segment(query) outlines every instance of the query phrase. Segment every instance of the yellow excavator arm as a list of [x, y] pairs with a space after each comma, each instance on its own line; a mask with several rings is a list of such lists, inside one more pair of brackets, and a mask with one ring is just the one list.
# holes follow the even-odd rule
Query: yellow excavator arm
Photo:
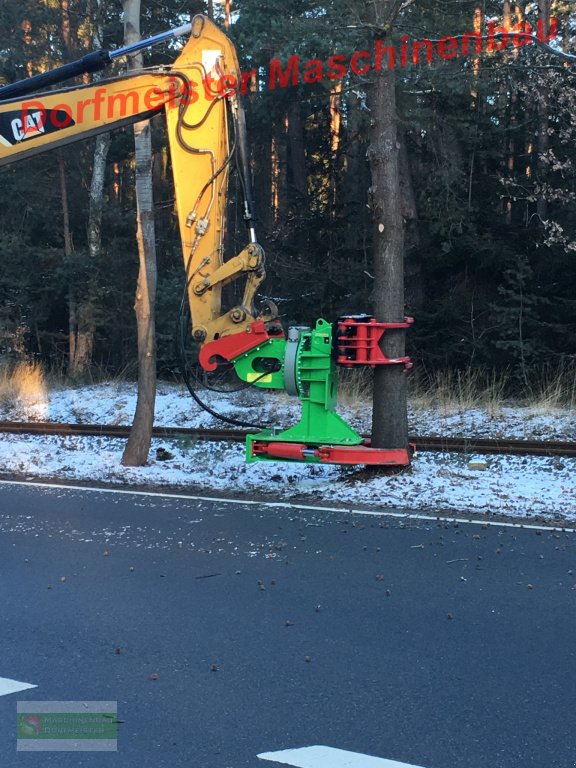
[[[224, 241], [228, 184], [233, 152], [238, 151], [247, 174], [244, 115], [239, 100], [241, 74], [235, 50], [230, 40], [205, 16], [196, 16], [190, 25], [177, 29], [177, 33], [190, 32], [188, 41], [172, 66], [142, 70], [93, 84], [37, 93], [33, 92], [44, 83], [60, 82], [79, 73], [65, 64], [60, 79], [49, 72], [0, 89], [0, 166], [149, 117], [162, 110], [166, 113], [177, 209], [194, 339], [198, 345], [250, 329], [257, 317], [254, 305], [256, 290], [265, 276], [263, 251], [256, 241], [251, 220], [251, 201], [245, 200], [245, 217], [249, 226], [249, 243], [239, 254], [225, 260]], [[240, 304], [222, 311], [221, 292], [224, 284], [245, 277], [244, 294]], [[95, 71], [110, 63], [103, 52], [88, 55], [85, 71]], [[266, 323], [273, 320], [271, 311], [267, 308], [258, 318]], [[133, 45], [116, 53], [129, 52]]]

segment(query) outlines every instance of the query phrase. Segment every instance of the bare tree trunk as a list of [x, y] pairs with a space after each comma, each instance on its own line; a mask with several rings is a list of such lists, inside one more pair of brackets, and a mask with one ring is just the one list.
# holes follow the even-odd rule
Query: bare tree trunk
[[[155, 406], [156, 384], [155, 304], [157, 275], [152, 184], [152, 161], [150, 120], [144, 120], [134, 125], [136, 172], [137, 225], [137, 236], [139, 256], [139, 272], [135, 303], [138, 333], [138, 393], [136, 410], [130, 435], [122, 459], [124, 466], [140, 466], [146, 463], [150, 449]], [[125, 43], [130, 44], [140, 39], [140, 0], [123, 0], [125, 32]], [[130, 60], [130, 68], [141, 68], [143, 64], [141, 55]]]
[[[473, 84], [471, 92], [472, 101], [471, 102], [471, 106], [473, 111], [477, 108], [478, 102], [478, 89], [477, 91], [478, 80], [480, 72], [481, 60], [480, 56], [475, 56], [472, 58]], [[484, 22], [484, 10], [482, 4], [477, 4], [474, 10], [473, 17], [473, 31], [476, 33], [482, 33]]]
[[[76, 276], [73, 271], [69, 276], [68, 303], [68, 346], [69, 356], [68, 375], [74, 379], [78, 378], [84, 372], [78, 367], [79, 339], [79, 319], [80, 315], [78, 287], [76, 283]], [[65, 162], [63, 151], [58, 151], [57, 157], [62, 205], [64, 249], [66, 260], [70, 262], [73, 252], [73, 247], [70, 224]], [[61, 35], [67, 59], [72, 56], [75, 45], [71, 32], [71, 26], [68, 0], [60, 0], [61, 22]]]
[[[519, 48], [510, 51], [506, 49], [502, 54], [502, 60], [504, 65], [502, 69], [503, 74], [500, 86], [500, 110], [503, 122], [509, 126], [508, 136], [504, 140], [503, 160], [504, 166], [504, 173], [509, 179], [513, 178], [516, 168], [517, 145], [518, 99], [518, 89], [516, 79], [510, 77], [507, 66], [513, 60], [518, 58]], [[516, 4], [512, 7], [512, 0], [504, 0], [503, 11], [503, 26], [509, 32], [515, 24], [522, 24], [524, 20], [523, 10]], [[503, 197], [503, 211], [506, 223], [509, 227], [513, 222], [514, 202], [512, 197]]]
[[274, 126], [272, 140], [272, 157], [271, 161], [272, 171], [272, 205], [274, 213], [274, 220], [277, 227], [281, 227], [286, 223], [288, 210], [287, 157], [286, 117], [284, 115]]
[[342, 82], [338, 81], [331, 89], [329, 110], [330, 118], [330, 142], [331, 146], [330, 151], [330, 217], [333, 221], [336, 217], [336, 211], [338, 192], [339, 151], [340, 147], [342, 121], [341, 110], [341, 104]]
[[[349, 93], [344, 97], [347, 99], [346, 112], [349, 116], [343, 136], [344, 143], [340, 150], [343, 164], [343, 178], [339, 194], [341, 206], [341, 216], [346, 222], [345, 246], [352, 251], [358, 249], [358, 229], [365, 233], [364, 223], [366, 218], [365, 191], [370, 184], [367, 174], [365, 159], [365, 149], [360, 139], [361, 131], [360, 124], [361, 118], [353, 100], [357, 97]], [[371, 270], [371, 265], [367, 259], [365, 251], [364, 270]]]
[[[277, 131], [273, 131], [271, 138], [271, 149], [270, 154], [271, 158], [270, 167], [270, 204], [271, 213], [270, 222], [275, 225], [278, 221], [279, 215], [279, 191], [278, 187], [279, 169]], [[272, 229], [271, 225], [268, 229]]]
[[[90, 263], [95, 264], [100, 257], [102, 248], [101, 237], [101, 226], [103, 205], [106, 162], [111, 140], [110, 133], [104, 133], [97, 136], [93, 159], [93, 166], [89, 200], [88, 235], [88, 248]], [[76, 377], [80, 377], [88, 373], [92, 362], [95, 332], [95, 324], [93, 300], [88, 291], [78, 302], [76, 317], [77, 323], [75, 353], [72, 363], [72, 374]], [[102, 30], [99, 22], [102, 0], [97, 0], [97, 17], [91, 42], [88, 37], [85, 42], [85, 47], [96, 49], [102, 49]], [[100, 75], [96, 75], [94, 79], [100, 79]]]
[[[368, 151], [372, 180], [371, 194], [374, 227], [373, 232], [374, 289], [373, 300], [374, 313], [377, 320], [385, 322], [402, 322], [404, 317], [404, 236], [400, 182], [395, 89], [395, 70], [387, 69], [378, 74], [372, 87], [370, 147]], [[372, 443], [376, 448], [405, 449], [408, 443], [407, 424], [407, 396], [406, 379], [402, 365], [385, 365], [375, 368], [373, 402]], [[396, 330], [385, 333], [383, 341], [383, 352], [390, 358], [402, 357], [405, 352], [405, 330]], [[383, 20], [377, 19], [381, 26]]]
[[258, 219], [261, 223], [265, 232], [270, 233], [274, 228], [275, 213], [274, 210], [274, 203], [273, 158], [273, 140], [269, 125], [267, 126], [265, 134], [261, 137], [262, 146], [266, 147], [264, 152], [254, 152], [254, 164], [255, 188], [260, 190], [256, 204], [258, 213]]
[[[74, 248], [70, 226], [65, 160], [62, 150], [58, 150], [56, 154], [62, 211], [62, 226], [64, 245], [64, 254], [69, 267]], [[69, 374], [74, 377], [74, 362], [76, 355], [76, 348], [78, 327], [77, 308], [77, 293], [74, 274], [69, 271], [68, 300], [68, 336]]]
[[62, 37], [68, 56], [72, 53], [74, 42], [71, 32], [71, 25], [69, 7], [69, 0], [61, 0], [60, 5], [62, 16], [62, 22], [61, 27]]
[[411, 167], [407, 149], [405, 136], [400, 135], [398, 139], [400, 144], [399, 151], [399, 180], [401, 200], [401, 211], [405, 224], [405, 254], [406, 258], [405, 271], [406, 290], [405, 303], [411, 310], [421, 307], [424, 301], [424, 291], [421, 259], [416, 257], [414, 253], [420, 245], [420, 241], [418, 225], [418, 214]]
[[307, 201], [307, 183], [306, 162], [304, 134], [299, 101], [292, 101], [288, 107], [288, 137], [290, 152], [290, 162], [292, 173], [292, 187], [297, 193], [298, 198], [297, 202], [303, 204]]
[[[88, 244], [90, 259], [93, 264], [100, 256], [102, 249], [101, 225], [102, 221], [106, 164], [112, 136], [107, 132], [97, 136], [94, 150], [92, 175], [90, 191], [90, 199], [88, 230]], [[97, 6], [97, 18], [92, 39], [92, 46], [94, 50], [101, 49], [103, 41], [103, 32], [100, 20], [100, 12], [104, 0], [96, 0]], [[94, 80], [100, 79], [101, 75], [94, 75]]]
[[[550, 141], [548, 131], [549, 127], [548, 108], [548, 94], [544, 91], [537, 94], [538, 104], [537, 108], [538, 120], [537, 145], [537, 166], [541, 182], [546, 178], [547, 170], [547, 163], [543, 160], [543, 156], [548, 152], [550, 145]], [[550, 29], [551, 9], [551, 0], [538, 0], [539, 20], [544, 38], [548, 37]], [[542, 193], [537, 201], [537, 211], [540, 221], [545, 221], [548, 217], [548, 207], [546, 199]]]

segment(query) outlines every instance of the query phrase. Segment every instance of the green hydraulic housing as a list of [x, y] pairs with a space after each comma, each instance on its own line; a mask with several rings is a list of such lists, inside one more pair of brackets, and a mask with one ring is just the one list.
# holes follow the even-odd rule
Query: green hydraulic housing
[[[364, 439], [336, 413], [338, 374], [332, 347], [333, 325], [320, 318], [313, 329], [306, 327], [289, 328], [288, 337], [269, 339], [257, 347], [236, 357], [232, 361], [238, 377], [258, 387], [284, 389], [290, 394], [299, 397], [302, 407], [302, 416], [298, 423], [285, 430], [268, 429], [247, 437], [247, 461], [272, 460], [265, 456], [253, 456], [251, 444], [255, 441], [302, 443], [312, 446], [330, 445], [345, 446], [361, 445]], [[315, 464], [320, 460], [310, 452], [304, 461]]]

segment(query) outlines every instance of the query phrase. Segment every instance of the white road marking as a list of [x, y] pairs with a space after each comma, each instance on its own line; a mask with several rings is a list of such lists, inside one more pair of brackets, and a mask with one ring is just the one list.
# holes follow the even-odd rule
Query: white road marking
[[0, 480], [0, 484], [46, 489], [67, 490], [125, 495], [162, 498], [230, 504], [287, 509], [295, 511], [330, 512], [399, 519], [404, 520], [420, 520], [430, 522], [441, 522], [487, 526], [492, 527], [503, 527], [554, 532], [576, 533], [573, 521], [563, 527], [485, 520], [487, 519], [475, 519], [396, 512], [381, 510], [374, 510], [358, 509], [347, 507], [334, 507], [297, 504], [286, 502], [274, 502], [236, 498], [226, 498], [206, 496], [142, 491], [110, 488], [105, 488], [52, 483]]
[[312, 746], [310, 747], [258, 754], [258, 758], [300, 768], [422, 768], [413, 765], [382, 758], [342, 750], [325, 746]]
[[4, 678], [0, 678], [0, 696], [3, 696], [19, 692], [25, 690], [38, 687], [36, 685], [25, 683], [10, 679]]

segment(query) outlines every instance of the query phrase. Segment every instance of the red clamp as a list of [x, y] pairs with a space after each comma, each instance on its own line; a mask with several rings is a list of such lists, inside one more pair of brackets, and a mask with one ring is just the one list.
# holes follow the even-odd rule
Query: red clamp
[[334, 344], [337, 363], [345, 367], [364, 366], [376, 367], [377, 365], [394, 364], [403, 364], [406, 371], [413, 367], [409, 357], [391, 358], [386, 357], [380, 348], [380, 342], [386, 330], [408, 329], [415, 319], [411, 317], [405, 317], [404, 322], [394, 323], [385, 323], [377, 322], [374, 317], [367, 315], [342, 317], [337, 320]]
[[277, 338], [284, 333], [277, 333], [273, 335], [268, 332], [262, 320], [251, 323], [250, 330], [222, 337], [204, 344], [199, 353], [199, 361], [203, 369], [209, 371], [215, 371], [218, 365], [218, 358], [229, 361], [272, 338]]

